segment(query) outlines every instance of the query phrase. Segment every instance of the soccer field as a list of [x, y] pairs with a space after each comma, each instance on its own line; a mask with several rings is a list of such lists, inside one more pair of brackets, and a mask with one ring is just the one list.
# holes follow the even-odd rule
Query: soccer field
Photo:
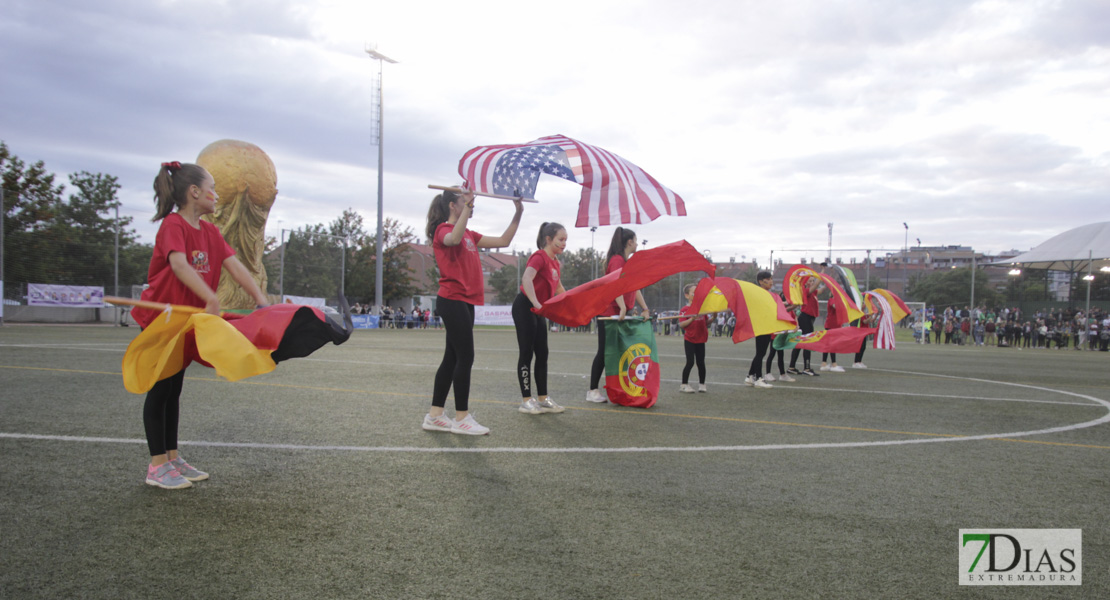
[[[578, 333], [551, 333], [550, 392], [568, 411], [535, 416], [518, 413], [515, 336], [511, 330], [478, 330], [470, 409], [492, 435], [468, 437], [420, 430], [445, 339], [442, 331], [357, 330], [347, 344], [282, 364], [271, 374], [236, 383], [218, 380], [210, 368], [189, 367], [182, 398], [181, 453], [212, 477], [188, 490], [165, 491], [143, 484], [148, 459], [142, 424], [143, 397], [123, 390], [119, 365], [136, 328], [4, 326], [0, 330], [0, 598], [567, 598], [1110, 598], [1110, 544], [1105, 515], [1110, 447], [1110, 357], [1106, 353], [901, 344], [896, 351], [867, 350], [866, 369], [824, 374], [763, 390], [742, 385], [755, 345], [711, 337], [707, 349], [709, 393], [679, 394], [683, 344], [679, 337], [657, 338], [663, 379], [659, 403], [647, 410], [584, 402], [595, 337]], [[1082, 529], [1082, 586], [997, 588], [959, 586], [959, 529]]]

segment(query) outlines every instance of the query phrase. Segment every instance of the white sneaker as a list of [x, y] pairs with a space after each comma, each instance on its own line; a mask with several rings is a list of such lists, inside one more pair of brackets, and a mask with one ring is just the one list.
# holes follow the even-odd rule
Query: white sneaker
[[765, 382], [761, 379], [757, 379], [751, 385], [758, 388], [771, 388], [774, 387], [770, 384]]
[[696, 391], [695, 389], [688, 384], [682, 384], [679, 391], [683, 393], [695, 393]]
[[586, 395], [586, 401], [596, 403], [607, 403], [607, 398], [603, 395], [599, 389], [594, 389], [588, 391]]
[[474, 419], [472, 415], [468, 414], [463, 420], [452, 420], [451, 431], [452, 433], [468, 435], [484, 435], [489, 433], [490, 429], [481, 425]]
[[867, 369], [867, 366], [861, 362], [857, 363], [853, 363], [852, 368], [859, 369]]
[[754, 386], [755, 384], [753, 379], [750, 375], [745, 378], [744, 383], [745, 385], [750, 386]]
[[452, 431], [452, 420], [444, 414], [434, 418], [429, 415], [431, 414], [426, 414], [423, 421], [422, 429], [430, 431], [444, 431], [448, 432]]
[[539, 404], [535, 398], [530, 398], [522, 403], [517, 410], [522, 413], [535, 415], [543, 412], [540, 407]]
[[549, 397], [541, 402], [537, 401], [537, 405], [543, 413], [561, 413], [565, 411], [564, 407], [556, 403]]
[[697, 391], [700, 392], [707, 392], [707, 389], [705, 384], [699, 384]]
[[782, 382], [794, 382], [797, 380], [788, 374], [784, 374], [779, 377], [779, 381]]
[[768, 373], [764, 375], [763, 380], [768, 382], [772, 382], [776, 379], [775, 378], [772, 373]]
[[819, 369], [821, 371], [830, 371], [830, 367], [826, 365], [822, 365]]
[[841, 373], [846, 372], [844, 368], [837, 365], [838, 366], [833, 366], [828, 369], [831, 372], [837, 372]]

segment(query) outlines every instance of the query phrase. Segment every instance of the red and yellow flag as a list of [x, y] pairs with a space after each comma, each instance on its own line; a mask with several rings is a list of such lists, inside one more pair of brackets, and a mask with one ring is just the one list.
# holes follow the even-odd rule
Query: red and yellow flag
[[756, 336], [790, 330], [798, 327], [795, 318], [787, 310], [778, 296], [755, 284], [730, 278], [717, 277], [715, 278], [704, 278], [699, 282], [691, 304], [699, 308], [699, 314], [705, 314], [731, 310], [737, 319], [732, 338], [735, 344]]
[[[881, 295], [887, 302], [890, 308], [890, 317], [893, 323], [896, 324], [912, 312], [900, 297], [886, 289], [875, 289], [868, 292]], [[873, 313], [880, 312], [881, 308], [876, 305], [877, 304], [872, 296], [865, 295], [864, 299], [865, 307], [868, 313]]]
[[852, 322], [862, 317], [863, 313], [857, 305], [839, 284], [830, 276], [817, 272], [810, 268], [803, 265], [795, 265], [787, 271], [784, 287], [787, 299], [791, 304], [800, 305], [804, 302], [803, 288], [806, 281], [813, 277], [818, 278], [839, 301], [839, 305], [845, 309], [845, 322]]

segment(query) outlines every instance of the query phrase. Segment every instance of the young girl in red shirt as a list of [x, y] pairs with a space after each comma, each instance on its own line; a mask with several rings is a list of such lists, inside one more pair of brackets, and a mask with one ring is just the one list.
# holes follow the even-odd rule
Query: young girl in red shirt
[[[565, 291], [561, 281], [561, 265], [556, 257], [566, 249], [567, 233], [562, 224], [545, 222], [540, 227], [537, 240], [538, 250], [530, 256], [521, 278], [520, 292], [512, 305], [512, 316], [516, 330], [519, 352], [518, 356], [517, 375], [522, 395], [522, 403], [518, 410], [525, 414], [562, 413], [565, 409], [550, 398], [547, 391], [548, 336], [547, 319], [532, 312], [532, 308], [541, 308], [543, 303], [552, 297]], [[537, 396], [532, 398], [531, 382], [534, 378]], [[533, 355], [536, 365], [532, 371]]]
[[[708, 322], [716, 315], [698, 315], [699, 309], [691, 304], [698, 284], [689, 284], [684, 287], [683, 293], [688, 304], [680, 309], [680, 315], [688, 318], [680, 318], [678, 325], [684, 332], [684, 345], [686, 361], [682, 374], [682, 381], [679, 392], [690, 393], [707, 391], [705, 384], [706, 379], [705, 348], [708, 338]], [[697, 365], [699, 382], [697, 389], [689, 385], [689, 376], [695, 364]]]
[[[489, 434], [489, 429], [481, 425], [469, 414], [468, 405], [471, 371], [474, 359], [473, 329], [476, 305], [484, 305], [484, 282], [478, 248], [499, 248], [509, 246], [516, 232], [523, 209], [521, 201], [516, 201], [516, 213], [501, 237], [484, 236], [466, 228], [474, 207], [474, 195], [468, 191], [461, 194], [445, 191], [433, 199], [429, 210], [426, 232], [432, 243], [440, 276], [440, 285], [435, 309], [446, 330], [446, 350], [434, 379], [432, 405], [422, 424], [422, 429], [470, 435]], [[444, 414], [447, 395], [453, 385], [456, 414], [452, 420]]]
[[[606, 275], [623, 268], [626, 261], [637, 248], [637, 236], [632, 230], [617, 226], [612, 239], [607, 256]], [[585, 399], [590, 402], [601, 403], [607, 402], [606, 395], [599, 390], [601, 376], [604, 370], [605, 338], [605, 320], [596, 319], [597, 329], [598, 348], [591, 366], [590, 386]], [[650, 314], [642, 293], [638, 290], [623, 295], [615, 299], [599, 317], [616, 316], [622, 321], [634, 301], [641, 307], [645, 315]]]
[[[216, 293], [222, 269], [227, 269], [233, 280], [254, 298], [259, 307], [270, 303], [249, 272], [235, 256], [235, 252], [227, 243], [216, 226], [200, 218], [204, 215], [214, 213], [218, 198], [213, 177], [197, 164], [163, 163], [154, 182], [156, 214], [152, 221], [161, 221], [148, 273], [148, 287], [141, 295], [141, 300], [198, 307], [213, 315], [220, 315], [220, 303]], [[194, 468], [178, 454], [178, 431], [181, 393], [184, 374], [183, 370], [156, 383], [147, 394], [143, 414], [148, 447], [151, 457], [146, 479], [147, 484], [168, 489], [191, 488], [192, 482], [207, 479], [210, 475]], [[135, 321], [145, 328], [159, 315], [156, 311], [136, 307], [131, 311]]]

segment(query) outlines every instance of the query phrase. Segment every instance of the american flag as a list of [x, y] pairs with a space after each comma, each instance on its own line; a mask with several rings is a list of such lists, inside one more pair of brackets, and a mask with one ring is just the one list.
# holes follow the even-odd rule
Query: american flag
[[638, 224], [652, 221], [662, 215], [686, 216], [684, 201], [637, 166], [610, 152], [560, 135], [541, 138], [525, 144], [479, 146], [466, 152], [459, 164], [459, 171], [472, 189], [479, 192], [534, 198], [536, 186], [541, 174], [545, 173], [583, 185], [576, 223], [577, 227], [604, 226], [614, 224]]

